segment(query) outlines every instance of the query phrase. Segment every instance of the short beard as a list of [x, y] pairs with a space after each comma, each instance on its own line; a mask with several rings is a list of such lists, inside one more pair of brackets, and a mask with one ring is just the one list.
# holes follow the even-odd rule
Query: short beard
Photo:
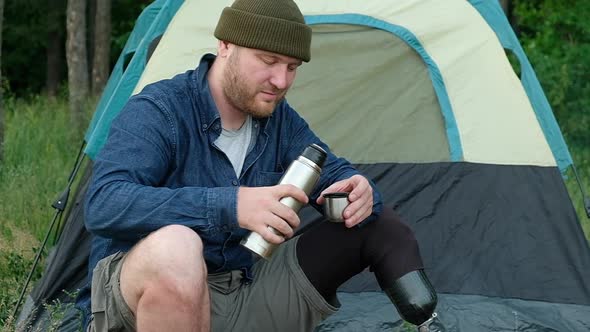
[[271, 108], [259, 107], [255, 104], [255, 98], [258, 92], [256, 89], [249, 90], [247, 82], [243, 75], [239, 70], [239, 49], [236, 48], [227, 61], [227, 65], [224, 70], [222, 90], [230, 105], [239, 110], [256, 118], [265, 118], [270, 116], [273, 112], [277, 104], [281, 102], [284, 96], [273, 103]]

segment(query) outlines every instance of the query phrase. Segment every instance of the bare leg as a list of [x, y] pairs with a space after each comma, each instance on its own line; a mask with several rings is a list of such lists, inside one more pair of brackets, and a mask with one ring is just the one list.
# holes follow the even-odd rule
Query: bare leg
[[126, 257], [122, 268], [120, 282], [122, 295], [136, 317], [137, 331], [210, 331], [210, 307], [207, 280], [207, 271], [203, 256], [203, 245], [198, 235], [192, 230], [186, 227], [178, 225], [165, 227], [153, 233], [136, 245]]

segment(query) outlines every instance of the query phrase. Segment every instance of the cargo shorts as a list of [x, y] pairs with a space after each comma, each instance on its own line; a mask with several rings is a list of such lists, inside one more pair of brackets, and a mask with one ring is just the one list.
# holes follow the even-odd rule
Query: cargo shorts
[[[320, 295], [307, 278], [299, 265], [296, 255], [296, 244], [299, 237], [295, 238], [279, 246], [270, 260], [260, 260], [253, 266], [254, 280], [251, 284], [242, 283], [242, 271], [232, 271], [208, 275], [209, 292], [211, 301], [211, 331], [311, 331], [323, 320], [337, 311], [341, 304], [335, 298], [329, 303]], [[117, 253], [100, 261], [94, 270], [91, 292], [92, 315], [88, 331], [135, 331], [135, 317], [123, 298], [119, 285], [121, 269], [126, 253]]]

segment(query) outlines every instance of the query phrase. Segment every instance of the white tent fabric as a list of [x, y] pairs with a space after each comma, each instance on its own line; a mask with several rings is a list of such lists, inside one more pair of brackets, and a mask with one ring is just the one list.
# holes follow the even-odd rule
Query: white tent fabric
[[[459, 159], [450, 160], [493, 164], [555, 166], [555, 160], [522, 86], [513, 71], [496, 36], [476, 10], [467, 1], [405, 0], [386, 2], [376, 0], [364, 1], [330, 1], [302, 0], [297, 2], [305, 16], [353, 14], [380, 24], [403, 27], [415, 36], [440, 72], [452, 110], [452, 119], [445, 119], [447, 125], [454, 125], [458, 133], [462, 154]], [[358, 141], [356, 151], [363, 147], [368, 151], [362, 156], [356, 155], [354, 162], [413, 162], [444, 161], [449, 158], [433, 152], [407, 156], [402, 153], [384, 153], [378, 149], [370, 150], [370, 142], [375, 139], [376, 128], [385, 123], [381, 114], [401, 108], [385, 85], [367, 91], [390, 98], [387, 107], [383, 107], [383, 99], [377, 98], [378, 103], [364, 105], [365, 113], [359, 113], [359, 107], [348, 109], [338, 108], [341, 114], [356, 114], [363, 119], [362, 126], [366, 130], [354, 132], [354, 141], [342, 141], [340, 137], [351, 136], [349, 131], [336, 135], [327, 131], [345, 130], [346, 126], [333, 121], [327, 130], [320, 126], [323, 109], [330, 109], [330, 103], [344, 95], [355, 94], [346, 81], [332, 80], [320, 71], [306, 71], [302, 69], [297, 80], [307, 81], [304, 88], [307, 94], [321, 93], [325, 104], [314, 104], [314, 108], [298, 109], [320, 136], [338, 152], [346, 157], [346, 149]], [[168, 28], [135, 89], [136, 94], [147, 84], [196, 67], [202, 54], [208, 52], [215, 53], [217, 42], [212, 33], [221, 11], [230, 1], [210, 1], [190, 0], [184, 3]], [[340, 64], [343, 72], [355, 64], [354, 54], [341, 54], [333, 61]], [[304, 93], [298, 94], [296, 83], [288, 98], [292, 105], [302, 104]], [[396, 143], [397, 138], [404, 135], [391, 129], [383, 139]], [[312, 48], [312, 61], [318, 61], [319, 50]], [[343, 116], [341, 121], [351, 127], [350, 119]], [[330, 95], [325, 92], [324, 86], [331, 86]], [[385, 57], [383, 50], [363, 50], [379, 52]], [[315, 33], [321, 27], [313, 25]], [[389, 144], [393, 150], [397, 144]], [[403, 77], [409, 81], [413, 77]]]

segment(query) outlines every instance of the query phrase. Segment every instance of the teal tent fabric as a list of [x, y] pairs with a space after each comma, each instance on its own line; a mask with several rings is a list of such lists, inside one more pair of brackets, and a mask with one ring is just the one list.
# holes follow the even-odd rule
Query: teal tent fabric
[[87, 144], [85, 152], [92, 160], [103, 146], [106, 141], [111, 123], [127, 101], [141, 76], [146, 64], [147, 49], [152, 40], [163, 33], [171, 20], [183, 2], [183, 0], [156, 0], [145, 9], [139, 17], [133, 30], [112, 72], [95, 112], [85, 136]]
[[563, 174], [569, 166], [573, 164], [572, 158], [566, 144], [548, 101], [537, 78], [532, 66], [527, 57], [500, 5], [498, 1], [480, 0], [468, 0], [486, 21], [496, 34], [503, 47], [513, 52], [519, 60], [521, 68], [521, 82], [531, 102], [533, 108], [559, 168]]

